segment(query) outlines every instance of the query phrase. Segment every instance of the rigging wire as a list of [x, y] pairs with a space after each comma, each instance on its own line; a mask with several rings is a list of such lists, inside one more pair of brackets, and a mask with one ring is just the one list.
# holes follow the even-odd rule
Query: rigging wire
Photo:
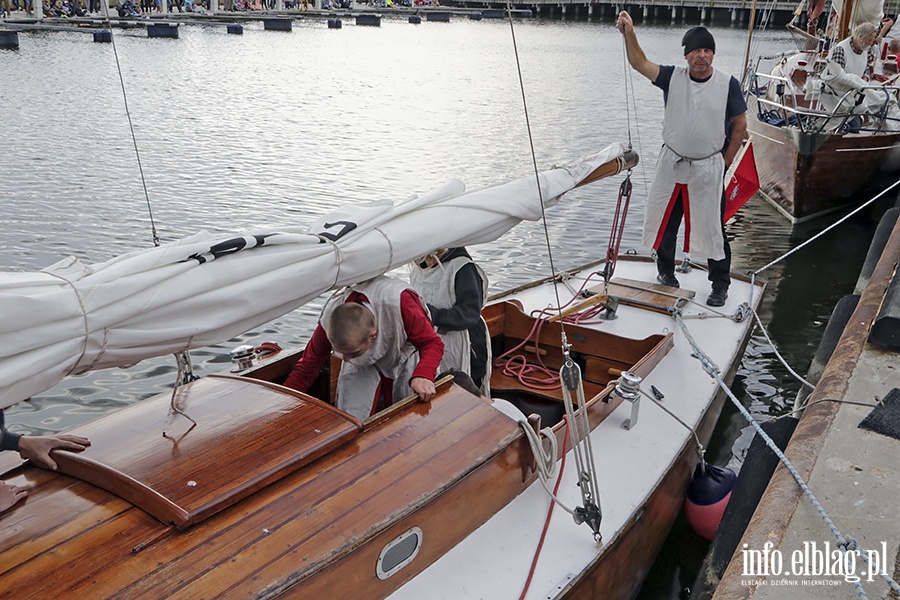
[[[766, 31], [768, 27], [771, 15], [774, 13], [775, 5], [775, 0], [767, 0], [759, 10], [753, 20], [760, 19], [759, 31]], [[757, 35], [753, 37], [752, 41], [749, 46], [749, 49], [747, 53], [748, 63], [745, 69], [750, 69], [749, 60], [749, 56], [759, 56], [759, 47], [763, 42], [762, 36]], [[756, 23], [751, 23], [749, 27], [753, 27]], [[761, 13], [761, 17], [757, 15]]]
[[[590, 425], [584, 398], [583, 383], [579, 366], [573, 360], [569, 353], [570, 345], [567, 340], [565, 324], [560, 322], [561, 347], [563, 358], [563, 363], [559, 371], [561, 380], [565, 380], [563, 388], [563, 398], [568, 415], [573, 413], [572, 401], [570, 392], [577, 391], [579, 416], [583, 426], [583, 436], [574, 436], [572, 452], [579, 464], [579, 485], [581, 492], [583, 506], [575, 509], [575, 520], [577, 524], [586, 523], [593, 530], [594, 538], [599, 546], [602, 540], [600, 529], [602, 514], [599, 506], [600, 498], [597, 480], [597, 473], [590, 441]], [[541, 217], [547, 250], [550, 261], [553, 289], [556, 299], [558, 313], [562, 318], [562, 309], [558, 286], [557, 275], [553, 260], [540, 177], [538, 170], [523, 79], [512, 14], [511, 0], [506, 0], [507, 12], [510, 28], [523, 106], [538, 194], [541, 207]]]
[[[109, 2], [103, 1], [105, 21], [110, 33], [110, 40], [113, 50], [116, 67], [123, 98], [123, 102], [139, 172], [150, 223], [152, 240], [154, 247], [160, 247], [160, 239], [155, 223], [138, 145], [128, 102], [127, 93], [115, 39], [109, 13]], [[197, 426], [197, 422], [186, 413], [178, 405], [177, 390], [183, 385], [199, 378], [193, 374], [189, 348], [174, 354], [177, 366], [177, 375], [170, 400], [170, 413], [166, 425], [164, 425], [162, 435], [167, 438], [166, 428], [178, 414], [191, 421], [192, 425], [183, 435], [187, 435], [193, 428]]]
[[[624, 80], [625, 84], [623, 85], [625, 97], [626, 117], [627, 135], [629, 148], [632, 148], [631, 129], [631, 106], [629, 100], [634, 101], [634, 96], [633, 92], [634, 88], [633, 77], [627, 55], [627, 47], [624, 35], [622, 35], [622, 46], [623, 50], [622, 55], [623, 60]], [[634, 107], [636, 121], [636, 104]]]
[[[634, 115], [634, 136], [636, 140], [637, 150], [639, 156], [643, 156], [643, 150], [640, 135], [640, 130], [638, 112], [633, 74], [627, 55], [627, 49], [624, 35], [622, 35], [622, 49], [623, 67], [624, 75], [623, 79], [625, 83], [623, 87], [625, 97], [627, 138], [629, 150], [633, 148], [632, 135], [632, 111]], [[645, 164], [642, 160], [639, 164], [641, 178], [645, 191], [649, 189]], [[627, 173], [631, 174], [631, 168]]]
[[110, 40], [112, 46], [124, 104], [125, 111], [128, 122], [139, 171], [145, 199], [150, 220], [152, 239], [154, 246], [159, 247], [160, 241], [155, 224], [141, 159], [129, 107], [125, 85], [116, 44], [115, 37], [109, 14], [109, 6], [108, 2], [103, 2], [104, 8], [105, 20], [110, 32]]
[[[680, 314], [676, 312], [673, 316], [694, 352], [693, 356], [699, 360], [703, 369], [715, 382], [765, 443], [787, 469], [822, 519], [836, 540], [838, 549], [845, 553], [845, 557], [854, 552], [868, 564], [872, 553], [860, 547], [856, 539], [841, 532], [813, 493], [807, 482], [788, 458], [762, 428], [760, 424], [734, 394], [722, 378], [721, 370], [697, 343]], [[900, 593], [900, 584], [882, 572], [879, 575], [895, 594]], [[855, 585], [858, 599], [868, 597], [860, 582], [856, 580]]]
[[[551, 274], [554, 279], [558, 276], [554, 264], [545, 211], [543, 195], [536, 157], [524, 84], [513, 19], [511, 1], [506, 0], [507, 13], [511, 34], [514, 53], [527, 132], [541, 212], [541, 219], [550, 266]], [[554, 283], [554, 290], [556, 294], [557, 306], [561, 305], [557, 287]], [[564, 325], [563, 330], [563, 337], [565, 337]]]

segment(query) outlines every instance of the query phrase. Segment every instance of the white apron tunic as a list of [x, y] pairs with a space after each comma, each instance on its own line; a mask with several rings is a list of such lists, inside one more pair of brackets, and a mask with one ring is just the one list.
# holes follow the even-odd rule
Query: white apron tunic
[[669, 86], [663, 126], [663, 145], [658, 158], [656, 173], [648, 195], [645, 212], [643, 235], [643, 243], [656, 251], [659, 247], [672, 205], [681, 190], [684, 209], [685, 237], [684, 251], [694, 256], [717, 260], [725, 259], [721, 219], [721, 200], [725, 167], [721, 151], [725, 142], [725, 115], [731, 76], [718, 70], [705, 82], [691, 81], [687, 67], [675, 67]]
[[[324, 325], [336, 307], [345, 302], [352, 290], [365, 295], [376, 318], [377, 335], [366, 353], [347, 362], [342, 363], [337, 386], [336, 407], [360, 419], [365, 419], [371, 414], [382, 375], [393, 380], [393, 403], [401, 400], [410, 394], [409, 381], [418, 362], [418, 353], [416, 348], [408, 339], [404, 328], [400, 305], [401, 292], [411, 288], [401, 281], [383, 276], [379, 277], [345, 288], [334, 295], [327, 301], [320, 320]], [[427, 315], [429, 310], [423, 305]]]
[[[438, 308], [452, 308], [456, 303], [455, 279], [459, 270], [467, 264], [474, 264], [482, 282], [482, 305], [486, 302], [488, 291], [488, 279], [483, 269], [468, 257], [458, 256], [445, 263], [438, 262], [438, 265], [432, 268], [424, 269], [414, 265], [410, 273], [410, 283], [426, 303]], [[459, 370], [471, 375], [471, 343], [468, 330], [437, 331], [444, 344], [444, 353], [438, 373], [450, 370]], [[491, 350], [490, 339], [486, 340], [488, 354], [486, 374], [482, 382], [482, 392], [486, 392], [490, 381], [491, 365]], [[485, 322], [485, 332], [489, 331]]]

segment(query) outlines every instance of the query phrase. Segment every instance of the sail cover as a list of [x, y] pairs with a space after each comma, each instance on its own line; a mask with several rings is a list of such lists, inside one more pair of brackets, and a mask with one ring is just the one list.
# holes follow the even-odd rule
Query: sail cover
[[396, 204], [386, 201], [344, 206], [316, 220], [307, 228], [249, 232], [241, 235], [214, 237], [204, 232], [155, 248], [133, 252], [99, 264], [86, 265], [71, 256], [37, 273], [0, 272], [0, 407], [7, 407], [50, 388], [65, 376], [113, 366], [127, 366], [147, 358], [220, 343], [281, 316], [333, 288], [370, 279], [438, 248], [477, 244], [495, 240], [523, 220], [538, 220], [542, 213], [539, 197], [548, 208], [605, 162], [622, 159], [624, 147], [614, 145], [581, 160], [540, 173], [540, 196], [534, 175], [469, 193], [462, 182], [454, 179], [435, 191]]
[[[858, 1], [849, 3], [852, 11], [849, 22], [851, 29], [857, 25], [864, 22], [870, 22], [878, 28], [881, 20], [884, 16], [884, 4], [883, 0], [856, 0]], [[841, 15], [844, 5], [844, 0], [833, 0], [832, 5], [835, 12]]]

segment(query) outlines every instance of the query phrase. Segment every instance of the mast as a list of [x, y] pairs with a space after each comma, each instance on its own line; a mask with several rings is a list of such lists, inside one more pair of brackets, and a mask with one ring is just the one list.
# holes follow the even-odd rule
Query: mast
[[753, 0], [751, 11], [747, 45], [743, 67], [742, 74], [742, 79], [749, 66], [749, 59], [752, 40], [755, 23], [757, 6], [757, 0]]
[[854, 6], [854, 0], [844, 0], [841, 7], [841, 10], [838, 16], [838, 26], [836, 40], [842, 40], [849, 35], [850, 28], [851, 16]]

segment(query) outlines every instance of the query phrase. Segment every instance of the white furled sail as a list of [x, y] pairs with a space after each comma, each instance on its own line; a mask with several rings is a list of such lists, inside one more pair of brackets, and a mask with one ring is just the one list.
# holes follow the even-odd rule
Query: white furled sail
[[[436, 249], [494, 241], [523, 220], [538, 220], [542, 213], [534, 175], [466, 194], [463, 182], [453, 180], [433, 192], [395, 205], [388, 201], [344, 206], [314, 222], [309, 228], [250, 232], [239, 236], [214, 237], [204, 232], [155, 248], [133, 252], [99, 264], [85, 265], [72, 256], [37, 273], [0, 272], [0, 407], [7, 407], [50, 388], [66, 376], [109, 367], [130, 365], [147, 358], [220, 343], [285, 314], [333, 288], [358, 282], [381, 274]], [[614, 145], [581, 160], [540, 173], [541, 196], [546, 208], [556, 204], [560, 196], [578, 185], [600, 165], [623, 158], [624, 147]]]

